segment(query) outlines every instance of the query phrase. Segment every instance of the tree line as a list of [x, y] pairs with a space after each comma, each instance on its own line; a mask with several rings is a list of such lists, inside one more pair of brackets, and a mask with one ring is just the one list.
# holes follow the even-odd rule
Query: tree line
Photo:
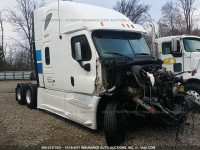
[[[34, 10], [45, 5], [45, 1], [41, 0], [40, 1], [36, 0], [16, 0], [17, 4], [13, 9], [9, 8], [5, 10], [0, 11], [0, 25], [1, 31], [0, 54], [0, 71], [8, 71], [13, 70], [11, 71], [19, 70], [17, 71], [26, 70], [34, 70], [34, 63], [32, 45], [32, 14], [33, 10]], [[6, 23], [9, 23], [8, 22], [12, 24], [13, 28], [13, 32], [17, 32], [17, 37], [8, 37], [7, 41], [7, 43], [5, 39], [6, 35], [4, 34]]]
[[[0, 10], [0, 71], [5, 70], [34, 70], [34, 66], [32, 46], [32, 12], [36, 9], [45, 5], [45, 0], [16, 0], [17, 4], [15, 8], [3, 10]], [[200, 13], [197, 6], [196, 0], [172, 0], [165, 3], [160, 10], [161, 16], [155, 25], [158, 26], [157, 37], [174, 36], [174, 35], [191, 34], [200, 35], [200, 30], [198, 24], [200, 20]], [[132, 21], [137, 24], [147, 25], [152, 22], [152, 18], [149, 13], [151, 6], [147, 4], [142, 4], [140, 0], [118, 0], [112, 8], [120, 12], [128, 17]], [[7, 21], [13, 25], [13, 32], [16, 32], [18, 36], [16, 37], [8, 37], [5, 34], [5, 28]], [[152, 42], [151, 41], [151, 36], [149, 33], [146, 37], [148, 43]]]

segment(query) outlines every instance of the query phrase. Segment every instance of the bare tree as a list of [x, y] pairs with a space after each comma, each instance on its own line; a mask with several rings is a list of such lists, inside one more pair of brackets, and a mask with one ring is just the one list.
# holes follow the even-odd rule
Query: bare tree
[[150, 10], [150, 5], [139, 4], [140, 0], [120, 0], [115, 4], [114, 9], [116, 10], [127, 16], [132, 21], [135, 23], [143, 23], [147, 20], [148, 16], [146, 13]]
[[[3, 10], [1, 11], [0, 12], [0, 23], [1, 35], [1, 39], [0, 54], [0, 64], [1, 68], [2, 68], [2, 65], [3, 67], [5, 71], [5, 60], [4, 45], [4, 32], [3, 19], [2, 14], [4, 10]], [[2, 69], [0, 69], [2, 70], [4, 70]]]
[[179, 2], [184, 15], [184, 17], [186, 24], [187, 30], [187, 34], [191, 34], [191, 33], [193, 26], [194, 13], [196, 10], [196, 6], [194, 6], [195, 4], [195, 0], [178, 0]]
[[182, 30], [185, 29], [184, 26], [185, 23], [181, 13], [179, 9], [176, 7], [174, 2], [170, 1], [171, 2], [168, 2], [163, 6], [161, 10], [162, 14], [161, 20], [160, 18], [158, 22], [159, 30], [159, 34], [161, 37], [166, 36], [172, 35], [171, 36], [175, 35], [182, 34]]
[[9, 71], [17, 71], [15, 70], [19, 71], [30, 70], [30, 69], [29, 65], [30, 66], [27, 62], [28, 57], [27, 56], [28, 51], [23, 48], [20, 48], [20, 43], [15, 42], [11, 43], [10, 42], [9, 46], [6, 59], [6, 69]]
[[193, 29], [192, 34], [195, 35], [196, 35], [200, 36], [200, 30], [197, 26], [197, 28]]
[[15, 31], [19, 33], [24, 40], [23, 41], [25, 42], [20, 42], [21, 48], [28, 50], [29, 63], [30, 63], [32, 69], [33, 69], [34, 63], [33, 59], [32, 42], [32, 13], [35, 9], [44, 5], [45, 4], [44, 0], [42, 0], [39, 4], [37, 0], [15, 0], [17, 1], [17, 5], [16, 10], [9, 9], [8, 11], [9, 15], [9, 19], [15, 28]]
[[14, 55], [14, 49], [10, 48], [9, 48], [8, 52], [8, 56], [6, 58], [6, 69], [8, 70], [12, 70], [13, 69]]
[[1, 45], [0, 48], [0, 70], [3, 70], [4, 61], [3, 56], [3, 52], [2, 54], [3, 49]]

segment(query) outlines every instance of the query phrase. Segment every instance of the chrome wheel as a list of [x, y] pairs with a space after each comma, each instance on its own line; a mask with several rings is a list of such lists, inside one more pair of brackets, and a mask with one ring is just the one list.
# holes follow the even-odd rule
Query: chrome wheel
[[193, 98], [198, 104], [200, 104], [200, 96], [198, 92], [191, 90], [190, 90], [186, 92], [188, 96], [194, 97]]
[[26, 93], [26, 100], [29, 105], [31, 102], [31, 91], [28, 89]]
[[18, 88], [17, 91], [17, 99], [20, 101], [22, 97], [21, 93], [22, 93], [20, 88]]

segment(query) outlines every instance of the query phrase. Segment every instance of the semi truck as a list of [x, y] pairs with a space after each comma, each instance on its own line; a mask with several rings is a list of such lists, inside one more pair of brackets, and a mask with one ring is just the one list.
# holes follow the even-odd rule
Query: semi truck
[[[184, 79], [187, 79], [187, 84], [185, 87], [185, 91], [187, 95], [193, 97], [193, 98], [199, 106], [200, 104], [200, 36], [190, 35], [168, 36], [167, 37], [155, 38], [155, 28], [154, 24], [151, 23], [152, 31], [152, 44], [153, 42], [152, 51], [152, 56], [153, 56], [164, 61], [163, 66], [168, 71], [170, 71], [179, 74], [180, 72]], [[196, 70], [196, 71], [195, 75], [189, 74], [187, 72], [192, 70]]]
[[125, 130], [129, 121], [140, 117], [144, 118], [152, 116], [169, 124], [182, 125], [186, 119], [188, 111], [192, 109], [192, 100], [188, 97], [184, 97], [184, 86], [186, 82], [182, 77], [167, 71], [162, 67], [163, 61], [152, 56], [143, 36], [147, 32], [145, 27], [133, 23], [126, 17], [120, 13], [114, 10], [91, 5], [72, 2], [64, 1], [58, 3], [54, 3], [38, 9], [33, 12], [33, 46], [37, 79], [37, 84], [25, 83], [18, 83], [16, 89], [16, 100], [21, 105], [25, 104], [32, 109], [36, 108], [48, 111], [78, 123], [93, 130], [104, 127], [106, 141], [108, 146], [118, 145], [124, 141], [125, 137]]

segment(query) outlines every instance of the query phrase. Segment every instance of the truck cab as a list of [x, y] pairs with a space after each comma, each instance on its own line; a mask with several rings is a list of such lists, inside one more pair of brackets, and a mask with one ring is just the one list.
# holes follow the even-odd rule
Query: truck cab
[[164, 61], [163, 67], [164, 67], [169, 71], [175, 72], [176, 73], [185, 72], [193, 70], [197, 70], [197, 74], [193, 75], [186, 73], [181, 74], [185, 78], [183, 79], [188, 79], [188, 86], [186, 87], [186, 91], [188, 95], [192, 96], [196, 99], [199, 104], [200, 102], [200, 51], [200, 37], [196, 36], [183, 35], [181, 36], [173, 36], [158, 38], [155, 40], [156, 50], [156, 57]]
[[124, 141], [125, 135], [126, 123], [138, 117], [159, 116], [164, 121], [170, 124], [182, 124], [187, 112], [191, 109], [188, 104], [189, 99], [184, 96], [183, 89], [185, 82], [181, 77], [176, 77], [175, 73], [169, 72], [162, 68], [162, 61], [152, 56], [143, 36], [146, 32], [146, 28], [132, 22], [125, 16], [114, 10], [85, 4], [63, 1], [59, 3], [54, 3], [38, 9], [34, 11], [34, 21], [33, 42], [35, 58], [35, 63], [38, 79], [37, 85], [18, 83], [16, 90], [16, 99], [19, 104], [25, 104], [31, 109], [36, 108], [46, 110], [53, 113], [78, 123], [91, 129], [96, 130], [103, 126], [104, 128], [106, 141], [109, 146], [118, 145]]

